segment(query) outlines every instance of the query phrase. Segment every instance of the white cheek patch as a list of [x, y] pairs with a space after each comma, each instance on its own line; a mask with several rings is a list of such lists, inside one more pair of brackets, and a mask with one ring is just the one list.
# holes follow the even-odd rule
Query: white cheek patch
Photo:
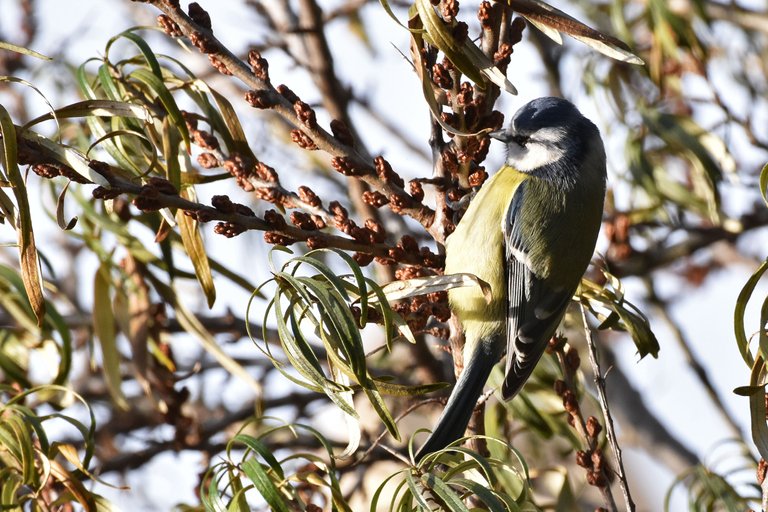
[[522, 172], [530, 172], [544, 165], [551, 164], [561, 159], [565, 154], [565, 149], [559, 147], [557, 143], [562, 140], [565, 135], [564, 131], [559, 128], [550, 127], [537, 130], [531, 137], [525, 146], [521, 146], [514, 142], [508, 143], [508, 151], [507, 164]]
[[561, 159], [565, 154], [565, 150], [554, 145], [547, 144], [534, 140], [530, 140], [525, 146], [520, 146], [513, 142], [509, 144], [508, 149], [507, 164], [522, 172], [529, 172], [545, 165], [554, 163]]

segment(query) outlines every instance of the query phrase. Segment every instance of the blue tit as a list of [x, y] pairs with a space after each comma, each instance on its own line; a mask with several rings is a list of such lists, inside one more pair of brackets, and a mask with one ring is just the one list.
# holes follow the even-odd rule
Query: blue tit
[[601, 223], [606, 183], [606, 156], [599, 130], [567, 100], [553, 96], [532, 100], [517, 111], [506, 130], [489, 133], [491, 137], [506, 143], [507, 155], [505, 163], [479, 190], [452, 234], [447, 238], [445, 274], [471, 273], [490, 285], [492, 298], [488, 302], [479, 287], [462, 287], [449, 290], [449, 302], [464, 331], [465, 343], [463, 351], [464, 367], [433, 432], [417, 454], [416, 459], [443, 448], [463, 436], [476, 404], [493, 367], [506, 352], [505, 378], [501, 390], [502, 397], [508, 401], [517, 394], [529, 377], [559, 325], [593, 254]]

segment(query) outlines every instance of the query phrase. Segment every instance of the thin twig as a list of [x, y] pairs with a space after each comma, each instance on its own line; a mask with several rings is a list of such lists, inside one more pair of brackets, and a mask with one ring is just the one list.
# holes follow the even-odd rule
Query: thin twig
[[623, 464], [622, 453], [616, 437], [613, 420], [610, 412], [605, 390], [605, 380], [601, 372], [598, 359], [597, 348], [591, 331], [588, 326], [586, 314], [586, 309], [584, 303], [580, 303], [580, 305], [587, 343], [589, 350], [589, 357], [592, 367], [594, 376], [594, 380], [598, 393], [601, 408], [604, 418], [605, 423], [606, 435], [610, 444], [616, 460], [617, 467], [616, 471], [628, 511], [635, 512], [635, 505], [632, 499]]
[[[381, 443], [384, 438], [389, 432], [388, 430], [384, 429], [381, 433], [366, 450], [361, 456], [361, 457], [351, 464], [350, 467], [356, 466], [363, 462], [372, 453], [374, 449], [380, 446], [397, 457], [398, 459], [402, 460], [405, 458], [400, 454], [387, 447]], [[403, 418], [408, 415], [416, 409], [427, 404], [442, 401], [438, 398], [430, 398], [413, 404], [395, 418], [395, 423], [397, 423]], [[406, 459], [406, 464], [410, 465], [412, 463]]]

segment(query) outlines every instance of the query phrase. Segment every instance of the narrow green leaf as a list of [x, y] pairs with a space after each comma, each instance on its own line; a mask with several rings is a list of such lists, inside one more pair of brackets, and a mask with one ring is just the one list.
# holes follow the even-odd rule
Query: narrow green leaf
[[[189, 216], [185, 215], [183, 211], [178, 210], [176, 214], [176, 220], [179, 226], [179, 232], [186, 252], [189, 257], [195, 271], [195, 275], [202, 289], [207, 300], [208, 308], [212, 307], [216, 298], [216, 292], [210, 265], [201, 234], [199, 229], [197, 220]], [[182, 187], [180, 193], [181, 197], [192, 201], [196, 201], [196, 195], [193, 187]]]
[[0, 50], [6, 50], [34, 57], [43, 60], [49, 61], [53, 60], [52, 58], [44, 55], [33, 50], [4, 41], [0, 41]]
[[45, 314], [45, 303], [42, 288], [42, 281], [39, 270], [39, 264], [32, 224], [30, 207], [28, 200], [26, 186], [18, 167], [16, 131], [10, 116], [6, 109], [0, 104], [0, 133], [2, 137], [2, 157], [0, 161], [11, 184], [18, 209], [17, 225], [15, 227], [17, 231], [21, 273], [28, 299], [36, 317], [38, 326], [42, 326]]
[[90, 99], [71, 104], [35, 118], [24, 124], [21, 130], [25, 130], [30, 127], [45, 121], [55, 119], [76, 118], [93, 116], [98, 117], [122, 117], [135, 118], [144, 121], [148, 121], [152, 118], [149, 111], [145, 106], [118, 101], [108, 100]]
[[186, 150], [190, 152], [190, 138], [189, 131], [173, 96], [164, 83], [162, 79], [157, 76], [150, 71], [145, 69], [138, 69], [131, 72], [130, 76], [147, 86], [152, 92], [156, 94], [166, 111], [170, 119], [172, 124], [179, 132], [185, 144]]
[[[747, 281], [738, 296], [734, 313], [734, 332], [738, 349], [744, 361], [750, 368], [754, 366], [754, 358], [749, 349], [749, 338], [746, 331], [745, 320], [745, 313], [747, 305], [759, 281], [768, 269], [768, 259], [767, 258]], [[764, 324], [760, 329], [764, 329]]]
[[760, 174], [759, 181], [760, 191], [766, 205], [768, 205], [768, 163], [762, 169]]
[[469, 510], [463, 502], [458, 494], [444, 481], [434, 474], [430, 473], [422, 475], [421, 479], [424, 484], [433, 491], [438, 498], [447, 506], [447, 510], [463, 512], [469, 512]]
[[238, 434], [232, 439], [232, 443], [241, 443], [262, 457], [270, 467], [281, 480], [285, 478], [282, 466], [280, 464], [266, 445], [260, 440], [248, 435]]
[[111, 305], [110, 290], [111, 286], [110, 279], [110, 268], [108, 264], [103, 263], [95, 272], [93, 290], [94, 294], [93, 313], [93, 320], [94, 332], [99, 340], [103, 360], [102, 369], [107, 388], [116, 406], [123, 410], [128, 410], [129, 406], [125, 396], [122, 391], [121, 357], [117, 348], [116, 323]]
[[65, 197], [71, 181], [67, 181], [57, 199], [56, 214], [56, 218], [59, 228], [65, 231], [68, 231], [74, 228], [78, 220], [77, 215], [68, 221], [65, 219], [64, 212]]
[[289, 506], [282, 497], [278, 489], [268, 475], [260, 463], [254, 459], [250, 459], [241, 464], [241, 468], [251, 481], [269, 506], [271, 510], [279, 512], [290, 512]]

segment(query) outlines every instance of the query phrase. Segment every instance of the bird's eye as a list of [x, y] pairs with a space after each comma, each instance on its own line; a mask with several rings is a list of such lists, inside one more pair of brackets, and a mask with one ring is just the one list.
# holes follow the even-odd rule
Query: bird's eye
[[523, 147], [527, 144], [530, 138], [530, 137], [522, 135], [517, 135], [513, 137], [512, 138], [512, 142], [513, 141], [520, 146]]

